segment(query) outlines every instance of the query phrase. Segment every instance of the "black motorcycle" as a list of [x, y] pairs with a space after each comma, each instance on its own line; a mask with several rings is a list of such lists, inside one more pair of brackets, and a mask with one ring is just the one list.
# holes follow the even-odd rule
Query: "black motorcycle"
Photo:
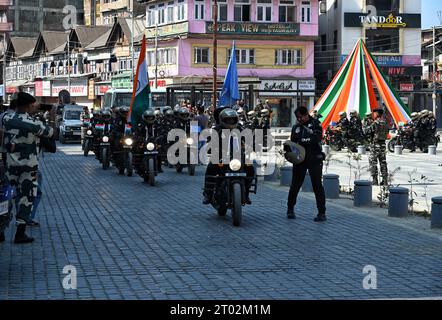
[[388, 147], [389, 152], [393, 153], [395, 148], [395, 146], [402, 146], [404, 150], [405, 149], [409, 149], [411, 151], [415, 151], [416, 147], [416, 146], [414, 142], [413, 132], [411, 128], [404, 128], [400, 127], [397, 131], [395, 136], [390, 139], [387, 144], [387, 149]]
[[93, 151], [95, 146], [94, 145], [94, 131], [93, 127], [88, 127], [85, 131], [84, 135], [83, 146], [84, 156], [87, 157], [89, 153], [89, 151]]
[[150, 184], [151, 186], [155, 186], [155, 179], [158, 174], [158, 166], [159, 148], [157, 142], [159, 141], [152, 139], [147, 139], [144, 145], [145, 147], [142, 166], [143, 170], [140, 173], [144, 180], [144, 182]]
[[101, 139], [98, 150], [99, 156], [99, 160], [101, 160], [103, 170], [109, 169], [110, 165], [110, 159], [111, 155], [110, 148], [110, 141], [109, 134], [104, 134]]
[[134, 141], [131, 136], [126, 136], [121, 138], [119, 142], [118, 149], [113, 151], [113, 156], [116, 168], [117, 168], [120, 175], [124, 175], [125, 171], [127, 171], [127, 174], [130, 178], [133, 174], [133, 156], [132, 149]]
[[342, 132], [338, 129], [333, 129], [330, 127], [328, 127], [325, 132], [323, 140], [323, 144], [328, 145], [329, 145], [332, 150], [335, 151], [341, 151], [346, 145], [345, 141], [342, 135]]
[[[220, 164], [221, 172], [218, 176], [210, 176], [215, 182], [207, 185], [213, 190], [213, 196], [210, 204], [217, 210], [219, 216], [225, 216], [229, 208], [232, 212], [233, 224], [235, 226], [240, 226], [242, 219], [242, 208], [246, 203], [246, 197], [247, 191], [256, 194], [257, 186], [257, 176], [251, 177], [247, 176], [244, 163], [237, 159], [234, 159], [227, 165]], [[246, 185], [250, 185], [250, 190], [246, 190]], [[249, 184], [246, 182], [252, 182]]]
[[191, 177], [195, 175], [196, 165], [194, 164], [196, 159], [193, 158], [198, 155], [197, 150], [197, 142], [195, 142], [193, 138], [188, 137], [185, 142], [186, 144], [187, 159], [187, 163], [184, 164], [180, 163], [176, 164], [175, 168], [178, 173], [181, 173], [186, 166], [188, 169], [188, 173]]

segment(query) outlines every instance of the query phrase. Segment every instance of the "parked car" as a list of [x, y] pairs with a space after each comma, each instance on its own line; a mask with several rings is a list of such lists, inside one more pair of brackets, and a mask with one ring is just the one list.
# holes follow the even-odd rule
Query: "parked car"
[[59, 137], [60, 143], [64, 144], [67, 141], [72, 141], [81, 142], [81, 122], [80, 118], [83, 111], [84, 106], [69, 104], [71, 105], [65, 105], [61, 108], [56, 111], [59, 116], [57, 121], [58, 127]]

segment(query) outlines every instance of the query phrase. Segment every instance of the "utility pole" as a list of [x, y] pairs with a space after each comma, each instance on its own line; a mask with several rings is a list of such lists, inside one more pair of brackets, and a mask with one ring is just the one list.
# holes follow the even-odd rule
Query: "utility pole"
[[132, 23], [131, 42], [131, 57], [132, 61], [131, 76], [131, 81], [133, 84], [134, 78], [134, 72], [135, 74], [134, 67], [135, 62], [134, 43], [134, 35], [135, 31], [134, 26], [135, 25], [134, 20], [134, 0], [131, 0], [131, 13]]
[[217, 0], [214, 0], [213, 7], [213, 60], [213, 104], [215, 110], [217, 107], [217, 29], [218, 11]]
[[158, 85], [158, 26], [156, 22], [155, 27], [155, 89], [157, 89]]
[[6, 102], [6, 87], [7, 89], [6, 82], [6, 58], [7, 50], [6, 45], [7, 47], [6, 37], [6, 33], [4, 33], [3, 44], [3, 101]]
[[71, 62], [70, 45], [70, 32], [68, 32], [67, 39], [67, 47], [68, 57], [67, 62], [68, 80], [68, 90], [70, 94], [71, 88]]

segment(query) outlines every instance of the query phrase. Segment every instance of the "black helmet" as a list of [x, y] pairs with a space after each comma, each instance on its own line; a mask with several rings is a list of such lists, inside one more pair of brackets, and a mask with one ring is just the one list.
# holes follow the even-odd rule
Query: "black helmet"
[[230, 108], [226, 108], [220, 113], [219, 118], [220, 125], [224, 128], [229, 129], [236, 129], [239, 121], [239, 118], [237, 112]]
[[173, 119], [174, 115], [174, 111], [171, 109], [167, 110], [165, 113], [165, 117], [169, 119]]
[[173, 109], [174, 114], [177, 118], [179, 114], [179, 112], [181, 107], [178, 105], [176, 105]]
[[103, 120], [107, 121], [111, 119], [112, 115], [111, 111], [107, 109], [105, 109], [101, 112], [101, 116], [103, 117]]
[[165, 115], [168, 110], [172, 110], [173, 109], [169, 106], [164, 106], [166, 107], [163, 107], [162, 113]]
[[284, 144], [284, 149], [285, 153], [284, 155], [286, 160], [291, 163], [297, 165], [303, 162], [304, 162], [306, 152], [304, 147], [291, 141], [292, 140], [287, 140]]
[[189, 120], [190, 116], [190, 112], [189, 111], [186, 107], [183, 107], [179, 109], [179, 118], [183, 121], [185, 121]]
[[152, 124], [155, 122], [156, 116], [155, 118], [155, 113], [153, 109], [147, 109], [143, 114], [143, 119], [146, 124]]
[[129, 113], [130, 109], [129, 107], [120, 107], [119, 109], [119, 113], [121, 117], [127, 117], [128, 113]]
[[100, 110], [96, 109], [93, 109], [92, 113], [93, 117], [96, 117], [100, 115]]

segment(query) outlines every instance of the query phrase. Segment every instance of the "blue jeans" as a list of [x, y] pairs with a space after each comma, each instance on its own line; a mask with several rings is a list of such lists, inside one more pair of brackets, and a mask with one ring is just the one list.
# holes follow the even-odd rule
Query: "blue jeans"
[[38, 183], [37, 194], [35, 198], [33, 203], [33, 207], [30, 218], [32, 219], [30, 220], [34, 220], [34, 217], [35, 219], [37, 209], [41, 200], [42, 194], [42, 189], [43, 177], [41, 171], [38, 171], [38, 175], [37, 179]]

